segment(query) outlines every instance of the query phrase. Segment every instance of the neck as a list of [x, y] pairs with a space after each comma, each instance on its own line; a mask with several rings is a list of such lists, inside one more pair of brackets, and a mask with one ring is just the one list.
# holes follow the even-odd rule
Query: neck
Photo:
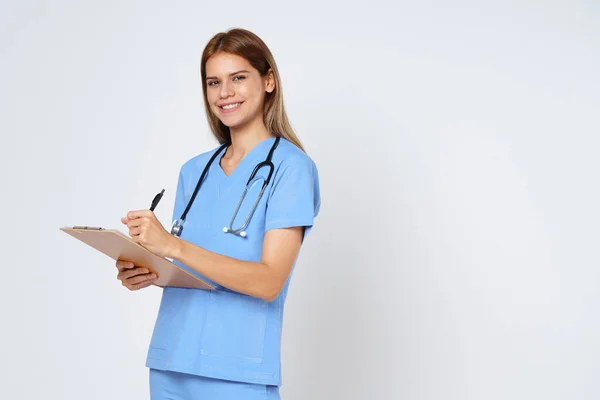
[[226, 153], [226, 158], [241, 159], [259, 143], [273, 136], [267, 129], [261, 118], [253, 123], [248, 124], [247, 126], [230, 129], [231, 135], [231, 144]]

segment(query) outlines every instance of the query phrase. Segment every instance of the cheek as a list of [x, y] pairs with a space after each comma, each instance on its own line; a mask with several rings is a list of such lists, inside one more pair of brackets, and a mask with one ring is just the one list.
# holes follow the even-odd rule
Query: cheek
[[207, 91], [207, 98], [208, 102], [211, 107], [212, 108], [216, 102], [218, 96], [216, 92], [210, 88], [208, 88]]
[[218, 107], [214, 104], [218, 101], [218, 97], [219, 96], [214, 93], [214, 91], [209, 90], [207, 93], [207, 99], [209, 107], [209, 108], [213, 114], [217, 115], [219, 110], [218, 111]]
[[251, 107], [252, 108], [260, 108], [264, 101], [264, 97], [260, 87], [251, 87], [253, 88], [247, 87], [243, 94], [244, 97]]
[[248, 82], [247, 84], [242, 86], [238, 88], [238, 93], [248, 100], [254, 102], [260, 101], [264, 89], [259, 82]]

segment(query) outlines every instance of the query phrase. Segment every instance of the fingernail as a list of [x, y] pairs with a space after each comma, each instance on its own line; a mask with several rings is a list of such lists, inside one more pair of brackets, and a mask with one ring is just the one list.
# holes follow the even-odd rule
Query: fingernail
[[152, 279], [156, 279], [158, 277], [154, 274], [152, 274], [151, 277]]

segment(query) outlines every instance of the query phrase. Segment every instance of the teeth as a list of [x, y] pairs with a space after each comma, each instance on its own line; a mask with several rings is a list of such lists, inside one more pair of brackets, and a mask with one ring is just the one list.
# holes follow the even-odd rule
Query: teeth
[[222, 108], [228, 110], [228, 109], [232, 109], [237, 107], [241, 104], [240, 103], [237, 103], [233, 104], [222, 106]]

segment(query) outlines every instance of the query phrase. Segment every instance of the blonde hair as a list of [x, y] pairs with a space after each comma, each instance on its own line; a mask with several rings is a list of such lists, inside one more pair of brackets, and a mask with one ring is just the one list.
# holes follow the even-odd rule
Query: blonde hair
[[212, 133], [221, 145], [232, 140], [229, 127], [225, 126], [211, 110], [207, 97], [206, 64], [209, 58], [220, 52], [237, 55], [246, 59], [264, 78], [271, 68], [275, 81], [275, 88], [273, 92], [265, 94], [263, 113], [263, 120], [266, 127], [273, 135], [284, 138], [293, 143], [303, 151], [305, 150], [292, 128], [285, 112], [280, 75], [273, 56], [266, 44], [255, 34], [245, 29], [236, 28], [216, 34], [206, 45], [201, 58], [201, 75], [205, 110]]

